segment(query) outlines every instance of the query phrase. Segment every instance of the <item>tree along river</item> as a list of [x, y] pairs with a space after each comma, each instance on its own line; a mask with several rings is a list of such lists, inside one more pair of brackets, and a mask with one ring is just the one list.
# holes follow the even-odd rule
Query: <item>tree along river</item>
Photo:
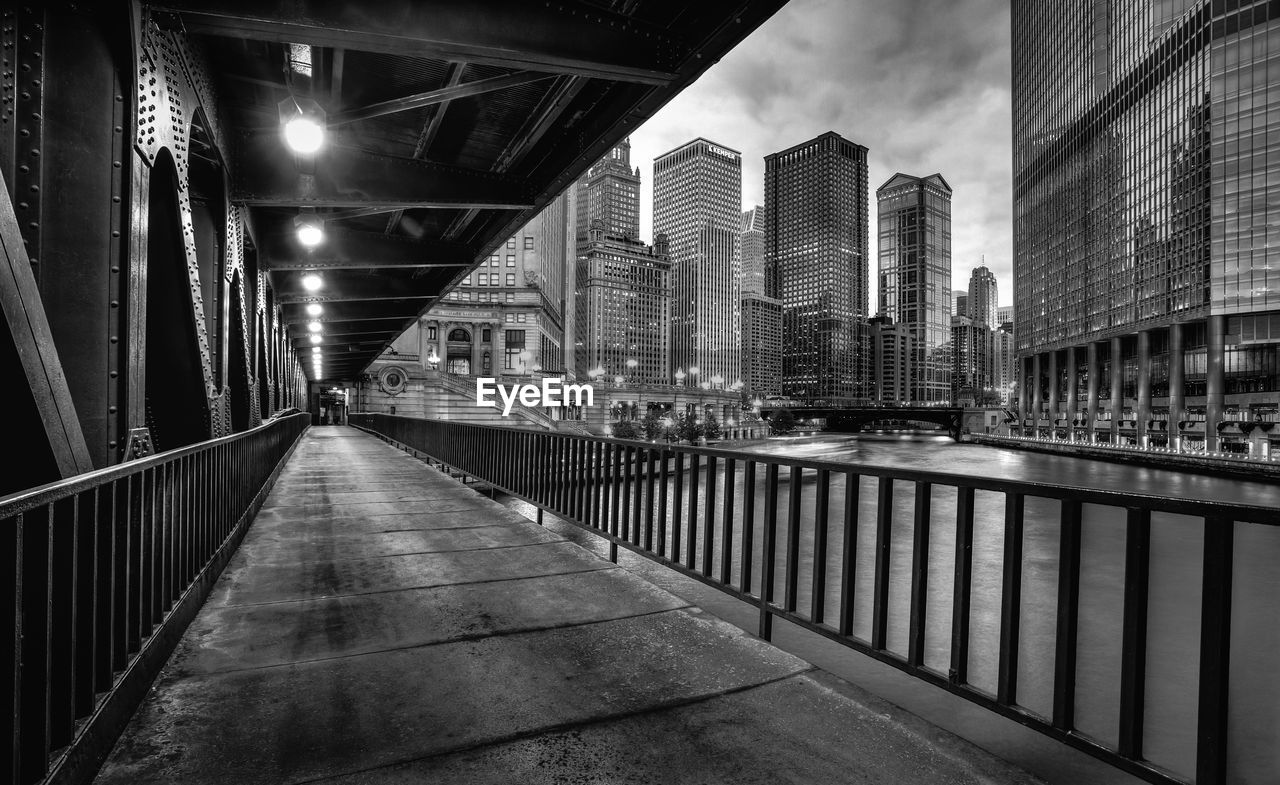
[[[742, 449], [764, 457], [813, 459], [871, 467], [890, 467], [1183, 498], [1280, 507], [1280, 487], [1269, 481], [1249, 482], [1063, 456], [956, 443], [942, 436], [861, 434], [772, 439]], [[1154, 512], [1152, 516], [1143, 755], [1149, 760], [1189, 779], [1194, 777], [1203, 529], [1202, 519]], [[1236, 523], [1231, 631], [1229, 782], [1270, 783], [1280, 782], [1280, 680], [1276, 668], [1280, 642], [1280, 527]], [[1083, 508], [1075, 726], [1082, 733], [1114, 747], [1118, 735], [1126, 517], [1125, 509], [1085, 504]], [[1018, 668], [1018, 704], [1045, 717], [1052, 715], [1059, 544], [1059, 502], [1028, 495], [1025, 502]], [[969, 683], [994, 695], [998, 668], [1005, 499], [999, 492], [976, 491], [974, 500]], [[957, 490], [934, 484], [931, 495], [925, 646], [925, 666], [946, 674], [950, 660]], [[887, 644], [890, 650], [905, 657], [907, 650], [915, 488], [912, 482], [894, 481]], [[854, 594], [853, 635], [870, 641], [878, 486], [876, 477], [860, 478]], [[845, 474], [831, 474], [827, 534], [826, 623], [833, 625], [840, 602], [840, 572], [844, 534]], [[816, 472], [805, 471], [803, 479], [797, 610], [808, 617], [814, 556]], [[783, 601], [790, 483], [785, 465], [780, 472], [775, 601]], [[752, 592], [759, 589], [766, 484], [763, 465], [756, 468]], [[725, 498], [724, 461], [717, 461], [713, 575], [720, 575], [722, 555], [720, 522]], [[690, 474], [686, 469], [682, 503], [681, 562], [690, 563], [688, 548]], [[700, 474], [695, 565], [702, 564], [703, 500], [708, 482], [704, 463]], [[741, 524], [732, 536], [730, 581], [741, 585]], [[732, 484], [738, 518], [745, 503], [743, 464], [738, 460]], [[675, 489], [669, 486], [665, 556], [670, 556]]]

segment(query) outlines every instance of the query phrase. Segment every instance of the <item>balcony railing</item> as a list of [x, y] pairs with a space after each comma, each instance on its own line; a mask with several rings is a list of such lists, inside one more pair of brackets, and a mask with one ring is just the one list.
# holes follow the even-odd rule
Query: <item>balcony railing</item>
[[[1190, 515], [1202, 533], [1199, 607], [1191, 610], [1199, 625], [1194, 780], [1199, 785], [1225, 783], [1234, 540], [1238, 526], [1280, 526], [1280, 509], [1188, 500], [988, 478], [748, 454], [715, 449], [661, 445], [366, 414], [351, 416], [352, 423], [529, 502], [607, 539], [614, 559], [619, 545], [759, 607], [759, 636], [769, 639], [775, 619], [782, 619], [861, 652], [1154, 783], [1185, 783], [1191, 780], [1143, 757], [1152, 533]], [[1121, 650], [1114, 743], [1089, 736], [1077, 726], [1077, 658], [1082, 572], [1098, 554], [1081, 546], [1085, 525], [1123, 526], [1123, 592], [1119, 602]], [[1023, 622], [1024, 541], [1030, 505], [1035, 525], [1046, 516], [1059, 526], [1056, 588], [1046, 601], [1056, 606], [1051, 711], [1036, 712], [1019, 703], [1020, 626]], [[971, 613], [975, 598], [975, 496], [980, 494], [981, 526], [1002, 529], [995, 690], [970, 681]], [[955, 550], [946, 669], [925, 664], [931, 513], [945, 489], [946, 502], [955, 504]], [[895, 520], [895, 494], [908, 487], [912, 495], [907, 643], [894, 651], [889, 644], [890, 560], [893, 540], [903, 535]], [[865, 478], [875, 491], [874, 523], [869, 635], [855, 636], [855, 600], [866, 577], [858, 575], [858, 518], [869, 515], [860, 500]], [[985, 605], [995, 602], [988, 589], [976, 599]], [[780, 488], [785, 487], [785, 509], [779, 510]], [[843, 505], [830, 503], [838, 489]]]
[[0, 749], [0, 782], [35, 783], [47, 777], [60, 782], [85, 782], [92, 777], [239, 542], [277, 472], [311, 419], [306, 413], [281, 415], [256, 429], [85, 474], [0, 499], [0, 630], [13, 621], [13, 636], [0, 649], [0, 672], [7, 684], [0, 691], [0, 738], [12, 739]]

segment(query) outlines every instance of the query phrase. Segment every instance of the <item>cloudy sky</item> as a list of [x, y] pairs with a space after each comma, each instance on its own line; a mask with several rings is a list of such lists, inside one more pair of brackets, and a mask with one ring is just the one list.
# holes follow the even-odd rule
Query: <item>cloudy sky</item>
[[[869, 197], [874, 222], [874, 190], [899, 171], [920, 176], [940, 172], [953, 188], [953, 288], [963, 288], [982, 257], [998, 278], [1001, 304], [1012, 304], [1011, 144], [1009, 8], [1005, 0], [793, 0], [632, 135], [632, 162], [642, 172], [642, 237], [651, 238], [652, 159], [700, 135], [743, 152], [743, 207], [763, 202], [763, 157], [831, 130], [869, 148]], [[874, 260], [876, 239], [873, 227], [869, 239]]]

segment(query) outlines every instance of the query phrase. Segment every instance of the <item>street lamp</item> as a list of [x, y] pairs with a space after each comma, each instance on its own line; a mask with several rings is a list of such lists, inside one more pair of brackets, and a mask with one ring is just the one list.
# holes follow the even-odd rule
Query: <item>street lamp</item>
[[427, 361], [430, 366], [431, 370], [436, 370], [439, 363], [440, 359], [435, 349], [433, 348], [427, 358]]
[[686, 375], [682, 367], [681, 369], [680, 367], [674, 375], [677, 385], [683, 385]]

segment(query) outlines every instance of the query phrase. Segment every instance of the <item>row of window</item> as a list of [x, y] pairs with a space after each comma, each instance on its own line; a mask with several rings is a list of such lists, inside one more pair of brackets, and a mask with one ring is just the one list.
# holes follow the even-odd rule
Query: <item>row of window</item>
[[[476, 277], [478, 286], [516, 286], [516, 277], [514, 273], [505, 273], [505, 283], [503, 280], [503, 274], [499, 273], [478, 273]], [[463, 282], [464, 287], [472, 285], [472, 276], [468, 275]]]

